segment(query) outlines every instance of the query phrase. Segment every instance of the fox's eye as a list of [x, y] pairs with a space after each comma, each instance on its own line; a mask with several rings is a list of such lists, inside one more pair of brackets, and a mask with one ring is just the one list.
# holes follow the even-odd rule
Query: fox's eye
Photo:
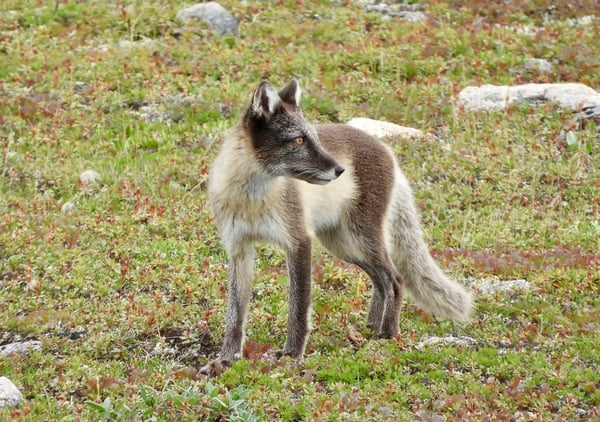
[[294, 140], [294, 142], [298, 145], [302, 145], [304, 141], [305, 140], [301, 137], [296, 137]]

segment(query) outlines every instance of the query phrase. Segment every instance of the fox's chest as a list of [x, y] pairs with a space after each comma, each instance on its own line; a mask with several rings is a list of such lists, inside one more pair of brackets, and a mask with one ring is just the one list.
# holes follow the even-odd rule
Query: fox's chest
[[[225, 244], [233, 245], [237, 243], [256, 242], [274, 243], [284, 248], [289, 248], [294, 237], [294, 224], [290, 224], [290, 217], [288, 213], [290, 208], [289, 199], [286, 190], [285, 180], [278, 181], [265, 186], [256, 182], [252, 183], [244, 182], [232, 184], [226, 189], [213, 189], [211, 193], [211, 201], [215, 218]], [[295, 229], [303, 230], [302, 224]]]
[[275, 244], [285, 249], [289, 249], [292, 243], [293, 233], [285, 215], [278, 208], [265, 205], [253, 207], [246, 204], [246, 207], [242, 207], [235, 209], [229, 209], [217, 217], [219, 227], [224, 244], [233, 246], [238, 243], [270, 243]]
[[299, 182], [299, 194], [304, 210], [304, 219], [309, 231], [313, 234], [323, 229], [328, 228], [336, 227], [340, 225], [342, 220], [349, 215], [350, 209], [358, 194], [357, 187], [353, 173], [353, 169], [349, 165], [345, 164], [346, 169], [345, 173], [337, 179], [325, 185], [314, 185], [303, 182]]

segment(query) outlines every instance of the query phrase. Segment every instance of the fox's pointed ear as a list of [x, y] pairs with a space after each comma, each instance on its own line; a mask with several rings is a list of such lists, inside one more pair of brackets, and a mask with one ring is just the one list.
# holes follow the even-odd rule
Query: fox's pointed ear
[[301, 93], [301, 89], [297, 80], [293, 78], [279, 93], [280, 98], [285, 102], [294, 105], [298, 108], [300, 105]]
[[268, 81], [263, 81], [254, 92], [251, 108], [253, 115], [257, 117], [261, 117], [270, 118], [275, 111], [277, 106], [281, 100], [278, 94]]

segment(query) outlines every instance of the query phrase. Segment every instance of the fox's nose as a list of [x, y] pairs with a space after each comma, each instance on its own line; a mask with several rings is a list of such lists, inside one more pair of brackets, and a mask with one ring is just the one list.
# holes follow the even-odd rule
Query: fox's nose
[[337, 166], [335, 169], [335, 176], [338, 177], [345, 171], [345, 168], [341, 166]]

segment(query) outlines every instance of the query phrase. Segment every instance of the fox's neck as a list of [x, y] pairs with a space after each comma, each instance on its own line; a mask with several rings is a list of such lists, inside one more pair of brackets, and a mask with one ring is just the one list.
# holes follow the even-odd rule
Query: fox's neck
[[259, 171], [253, 172], [244, 172], [242, 169], [241, 180], [242, 184], [240, 186], [243, 192], [248, 199], [254, 201], [259, 201], [263, 200], [267, 197], [275, 190], [280, 190], [285, 178], [269, 175]]
[[251, 201], [262, 201], [273, 195], [283, 187], [286, 182], [285, 178], [280, 176], [274, 176], [266, 172], [256, 159], [249, 141], [242, 128], [235, 128], [227, 140], [222, 152], [224, 162], [222, 168], [226, 169], [226, 183], [228, 187], [227, 191], [234, 195], [236, 194]]

